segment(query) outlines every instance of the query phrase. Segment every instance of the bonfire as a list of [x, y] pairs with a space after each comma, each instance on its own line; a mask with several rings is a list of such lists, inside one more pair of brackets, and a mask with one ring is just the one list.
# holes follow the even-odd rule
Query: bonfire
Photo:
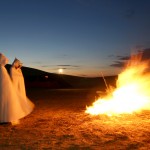
[[125, 68], [123, 70], [118, 76], [118, 78], [116, 84], [116, 88], [109, 90], [109, 86], [107, 89], [106, 95], [102, 97], [99, 97], [92, 105], [92, 106], [87, 107], [85, 112], [94, 115], [105, 114], [110, 116], [114, 115], [125, 114], [131, 114], [135, 112], [140, 112], [143, 110], [150, 110], [150, 79], [149, 64], [149, 60], [144, 60], [142, 59], [142, 55], [141, 53], [136, 55], [132, 55], [130, 60], [125, 64]]

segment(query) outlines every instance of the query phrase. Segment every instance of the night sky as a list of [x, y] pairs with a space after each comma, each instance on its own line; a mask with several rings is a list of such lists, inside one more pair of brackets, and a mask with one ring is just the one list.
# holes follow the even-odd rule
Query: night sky
[[115, 75], [121, 72], [122, 68], [122, 61], [126, 60], [130, 55], [132, 53], [141, 50], [148, 52], [150, 51], [150, 0], [0, 0], [0, 50], [9, 60], [10, 65], [16, 57], [22, 61], [24, 66], [38, 69], [53, 73], [58, 73], [58, 69], [61, 68], [64, 70], [64, 74], [89, 77], [105, 75]]

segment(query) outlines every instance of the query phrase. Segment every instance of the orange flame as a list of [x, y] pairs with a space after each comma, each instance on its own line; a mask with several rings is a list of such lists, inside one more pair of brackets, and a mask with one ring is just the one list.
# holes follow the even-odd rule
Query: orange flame
[[84, 112], [95, 115], [101, 114], [114, 115], [120, 114], [127, 113], [139, 112], [143, 110], [150, 110], [150, 73], [148, 72], [149, 66], [149, 61], [144, 61], [142, 60], [142, 56], [141, 54], [139, 55], [133, 55], [130, 60], [127, 64], [125, 69], [124, 70], [120, 75], [119, 73], [118, 79], [116, 85], [116, 89], [113, 89], [113, 91], [102, 98], [100, 98], [92, 104], [92, 106], [87, 107], [86, 111]]

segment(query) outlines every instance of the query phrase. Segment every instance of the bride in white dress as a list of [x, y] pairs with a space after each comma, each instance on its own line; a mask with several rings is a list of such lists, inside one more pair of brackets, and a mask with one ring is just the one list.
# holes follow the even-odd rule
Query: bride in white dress
[[10, 122], [12, 123], [20, 121], [18, 120], [28, 115], [33, 110], [34, 104], [30, 103], [33, 105], [30, 108], [32, 107], [32, 109], [29, 109], [25, 106], [27, 105], [25, 101], [22, 101], [22, 98], [17, 94], [16, 90], [15, 90], [10, 77], [5, 67], [5, 66], [8, 62], [8, 60], [4, 55], [0, 53], [0, 123]]

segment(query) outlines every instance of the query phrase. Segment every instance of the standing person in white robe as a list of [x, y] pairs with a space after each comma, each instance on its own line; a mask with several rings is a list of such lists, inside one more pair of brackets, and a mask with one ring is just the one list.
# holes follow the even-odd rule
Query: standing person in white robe
[[23, 75], [21, 70], [22, 64], [16, 57], [10, 69], [10, 76], [12, 80], [14, 87], [20, 99], [21, 103], [25, 104], [24, 105], [24, 107], [28, 113], [32, 112], [32, 111], [34, 107], [34, 105], [29, 99], [26, 95], [26, 93], [24, 79]]
[[19, 123], [19, 119], [23, 118], [24, 117], [30, 113], [30, 112], [25, 109], [24, 107], [24, 103], [20, 102], [20, 100], [15, 90], [10, 77], [5, 67], [5, 66], [8, 62], [8, 60], [4, 55], [0, 53], [0, 123], [4, 123], [11, 122], [13, 124]]
[[15, 60], [14, 60], [10, 69], [10, 75], [14, 86], [17, 92], [23, 96], [24, 97], [26, 97], [26, 93], [24, 81], [24, 78], [21, 70], [22, 64], [16, 57]]

